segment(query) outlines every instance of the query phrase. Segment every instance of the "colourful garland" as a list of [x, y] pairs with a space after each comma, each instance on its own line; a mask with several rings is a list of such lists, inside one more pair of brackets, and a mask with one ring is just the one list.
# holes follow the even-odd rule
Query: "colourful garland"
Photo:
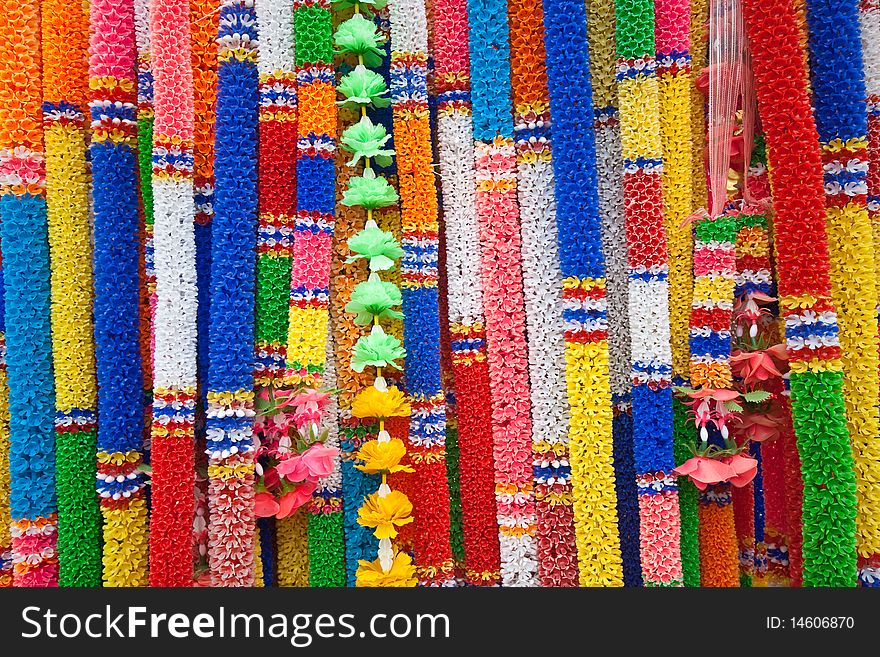
[[857, 543], [859, 558], [859, 583], [864, 586], [880, 587], [880, 458], [878, 410], [878, 336], [876, 306], [877, 293], [872, 228], [867, 208], [868, 142], [863, 63], [859, 29], [858, 0], [830, 3], [825, 0], [807, 0], [809, 43], [812, 60], [813, 100], [817, 127], [822, 148], [832, 298], [838, 310], [839, 336], [843, 369], [847, 424], [853, 447], [858, 500]]
[[211, 285], [210, 360], [207, 385], [207, 443], [210, 517], [208, 552], [212, 586], [253, 586], [255, 575], [254, 461], [253, 428], [254, 281], [257, 222], [257, 188], [258, 90], [256, 11], [249, 0], [222, 0], [218, 36], [217, 121], [215, 127], [215, 187], [211, 242]]
[[[545, 0], [545, 20], [550, 109], [554, 119], [555, 140], [553, 161], [557, 197], [556, 220], [558, 226], [568, 400], [571, 408], [569, 435], [570, 461], [579, 580], [581, 586], [623, 585], [623, 576], [617, 520], [610, 385], [608, 377], [608, 331], [597, 184], [594, 121], [591, 103], [577, 103], [579, 96], [593, 99], [584, 4]], [[563, 462], [559, 474], [566, 476]]]
[[97, 440], [98, 491], [104, 520], [103, 585], [114, 587], [146, 586], [148, 582], [147, 504], [144, 491], [145, 481], [141, 471], [143, 422], [142, 381], [139, 334], [139, 301], [137, 183], [136, 65], [134, 47], [134, 5], [101, 0], [91, 3], [90, 80], [91, 138], [90, 154], [93, 183], [95, 298], [94, 306], [99, 425]]
[[5, 319], [5, 298], [2, 261], [2, 255], [0, 255], [0, 588], [8, 588], [13, 586], [13, 556], [11, 546], [10, 486], [9, 433], [9, 393], [6, 358]]
[[477, 191], [476, 201], [481, 243], [481, 271], [492, 404], [492, 425], [495, 461], [495, 486], [500, 542], [502, 584], [506, 586], [534, 586], [537, 582], [536, 516], [531, 431], [527, 351], [525, 336], [520, 248], [520, 227], [517, 203], [516, 159], [510, 101], [509, 52], [506, 4], [499, 0], [469, 0], [471, 69]]
[[803, 524], [804, 583], [811, 586], [853, 586], [857, 580], [855, 533], [856, 497], [852, 455], [846, 431], [837, 320], [831, 290], [823, 211], [822, 164], [807, 91], [807, 81], [796, 13], [790, 0], [745, 0], [746, 26], [754, 57], [759, 106], [771, 159], [773, 177], [778, 281], [781, 313], [785, 317], [794, 421], [804, 485]]
[[38, 2], [25, 1], [4, 5], [0, 25], [1, 44], [0, 57], [0, 207], [4, 261], [10, 421], [11, 529], [15, 586], [58, 586], [58, 572], [53, 419], [54, 409], [50, 315], [50, 271], [45, 192], [45, 171], [40, 90], [40, 23]]
[[432, 167], [431, 136], [427, 92], [427, 26], [424, 4], [415, 0], [393, 0], [389, 5], [391, 24], [391, 95], [401, 206], [403, 258], [401, 280], [404, 320], [404, 344], [408, 357], [405, 363], [405, 379], [412, 412], [409, 433], [409, 454], [415, 469], [411, 487], [416, 522], [414, 532], [414, 555], [420, 583], [427, 585], [447, 585], [452, 581], [453, 567], [449, 535], [449, 505], [445, 458], [445, 398], [441, 387], [438, 294], [438, 221], [437, 198]]
[[494, 586], [500, 581], [500, 556], [492, 473], [494, 469], [491, 429], [491, 405], [480, 277], [479, 231], [476, 212], [476, 190], [474, 186], [474, 164], [473, 121], [471, 116], [467, 13], [467, 0], [439, 0], [434, 7], [434, 45], [435, 85], [437, 92], [437, 142], [444, 213], [450, 345], [457, 417], [460, 487], [466, 573], [466, 581], [473, 586]]
[[[537, 520], [536, 534], [539, 580], [543, 586], [576, 586], [578, 555], [573, 517], [571, 468], [569, 461], [569, 445], [565, 375], [565, 346], [561, 298], [556, 209], [550, 137], [550, 114], [544, 46], [543, 10], [541, 0], [518, 0], [509, 4], [513, 101], [522, 243], [522, 260], [532, 412], [532, 442]], [[583, 464], [583, 453], [571, 459]]]
[[[332, 61], [332, 19], [329, 0], [314, 2], [294, 2], [295, 41], [299, 44], [295, 54], [296, 74], [296, 93], [299, 105], [296, 158], [296, 215], [293, 228], [293, 263], [289, 292], [289, 316], [286, 357], [288, 382], [313, 388], [321, 387], [325, 364], [329, 314], [329, 278], [335, 203], [333, 156], [335, 148], [336, 123], [334, 79]], [[279, 584], [283, 586], [305, 586], [309, 584], [308, 529], [305, 511], [278, 522]], [[338, 553], [338, 540], [327, 546]]]
[[621, 142], [616, 78], [615, 17], [613, 0], [591, 0], [587, 2], [588, 34], [592, 80], [599, 214], [601, 221], [601, 235], [606, 274], [606, 308], [609, 350], [609, 374], [613, 412], [614, 464], [618, 527], [625, 586], [642, 586], [639, 546], [638, 502], [632, 438], [630, 355], [630, 332], [628, 310], [628, 272], [624, 220]]
[[[155, 110], [153, 145], [154, 245], [157, 301], [154, 322], [155, 337], [153, 414], [151, 459], [152, 475], [150, 554], [150, 580], [152, 586], [190, 586], [193, 579], [193, 562], [191, 556], [194, 475], [194, 430], [197, 372], [197, 306], [193, 190], [193, 92], [190, 53], [189, 7], [186, 0], [155, 0], [151, 12], [152, 63], [154, 76]], [[212, 520], [221, 515], [222, 507], [218, 504]]]
[[92, 310], [91, 240], [89, 218], [89, 182], [86, 163], [85, 120], [83, 112], [87, 101], [88, 67], [86, 56], [88, 41], [88, 17], [80, 0], [48, 0], [42, 4], [43, 83], [44, 87], [43, 113], [46, 166], [48, 231], [52, 269], [52, 329], [56, 399], [56, 491], [59, 509], [58, 539], [59, 581], [60, 586], [99, 586], [101, 582], [100, 512], [93, 487], [96, 470], [96, 392]]
[[[287, 342], [294, 220], [296, 209], [296, 78], [294, 68], [294, 33], [292, 5], [286, 1], [261, 0], [255, 3], [260, 41], [258, 64], [260, 84], [258, 190], [259, 194], [259, 225], [257, 241], [255, 304], [255, 356], [254, 379], [258, 396], [264, 389], [284, 387], [286, 346]], [[260, 546], [267, 547], [275, 540], [275, 521], [267, 517], [259, 522]], [[266, 572], [264, 559], [264, 584], [270, 587], [275, 581]]]
[[669, 294], [666, 240], [663, 228], [659, 96], [654, 53], [654, 5], [644, 0], [616, 0], [617, 73], [624, 171], [625, 220], [630, 272], [629, 293], [633, 388], [634, 451], [639, 491], [641, 562], [644, 581], [647, 586], [681, 584], [680, 531], [677, 487], [671, 472], [674, 466], [672, 443], [672, 359], [669, 336], [668, 303]]

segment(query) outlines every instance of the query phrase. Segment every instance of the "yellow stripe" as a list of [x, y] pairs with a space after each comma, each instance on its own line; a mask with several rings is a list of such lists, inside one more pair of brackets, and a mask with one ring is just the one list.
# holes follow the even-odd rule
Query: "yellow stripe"
[[276, 521], [277, 549], [277, 568], [278, 587], [308, 587], [309, 581], [308, 540], [306, 509], [300, 509], [291, 516]]
[[874, 269], [872, 231], [866, 208], [851, 203], [841, 208], [827, 207], [827, 219], [832, 295], [838, 311], [839, 336], [844, 374], [844, 394], [848, 429], [852, 441], [856, 475], [858, 505], [857, 524], [857, 547], [860, 555], [867, 557], [880, 553], [880, 443], [877, 439], [880, 423], [876, 406], [878, 397], [878, 329], [875, 305], [877, 286]]
[[103, 568], [104, 587], [148, 587], [148, 554], [147, 511], [146, 502], [143, 497], [132, 499], [128, 508], [113, 509], [101, 507], [104, 520], [103, 535], [104, 539]]
[[623, 155], [624, 159], [649, 158], [661, 158], [663, 153], [660, 134], [659, 103], [659, 83], [655, 76], [640, 76], [634, 79], [623, 80], [618, 87], [619, 93], [621, 122], [620, 127]]

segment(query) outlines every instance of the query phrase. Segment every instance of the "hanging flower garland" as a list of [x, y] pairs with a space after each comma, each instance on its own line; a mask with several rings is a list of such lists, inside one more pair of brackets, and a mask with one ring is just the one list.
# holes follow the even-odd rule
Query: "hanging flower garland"
[[534, 453], [535, 490], [537, 519], [536, 533], [539, 579], [543, 586], [576, 586], [578, 561], [573, 516], [565, 376], [565, 347], [561, 298], [556, 209], [550, 138], [550, 114], [544, 46], [543, 9], [540, 0], [520, 0], [509, 5], [512, 98], [514, 105], [514, 131], [517, 154], [518, 194], [521, 222], [523, 278], [532, 412], [532, 449]]
[[404, 320], [404, 343], [408, 357], [405, 363], [405, 379], [412, 412], [409, 433], [409, 454], [415, 469], [411, 485], [416, 521], [414, 532], [414, 554], [420, 582], [425, 585], [450, 585], [453, 567], [449, 533], [449, 503], [445, 458], [445, 399], [441, 385], [438, 292], [438, 220], [437, 197], [432, 167], [431, 134], [427, 92], [427, 21], [423, 4], [414, 0], [394, 0], [389, 5], [391, 24], [391, 95], [401, 208], [403, 258], [401, 280]]
[[57, 510], [54, 486], [55, 464], [53, 423], [54, 409], [50, 317], [50, 274], [45, 195], [45, 176], [40, 89], [40, 34], [39, 5], [31, 1], [5, 5], [0, 23], [3, 44], [0, 53], [0, 173], [0, 206], [5, 282], [6, 336], [8, 355], [10, 433], [9, 466], [11, 477], [10, 507], [12, 520], [11, 532], [14, 567], [14, 586], [58, 586], [57, 529]]
[[100, 512], [94, 491], [96, 436], [96, 394], [94, 348], [91, 313], [91, 242], [89, 218], [89, 181], [87, 171], [83, 112], [87, 98], [88, 76], [86, 53], [88, 41], [88, 19], [80, 0], [49, 0], [42, 5], [43, 84], [44, 88], [43, 114], [46, 161], [48, 231], [52, 269], [52, 335], [56, 399], [56, 491], [59, 509], [58, 539], [59, 581], [60, 586], [100, 586], [101, 580]]
[[257, 162], [258, 90], [256, 14], [252, 3], [247, 0], [226, 0], [221, 4], [218, 37], [217, 121], [215, 127], [215, 189], [211, 241], [211, 284], [210, 361], [207, 386], [207, 443], [210, 515], [208, 554], [213, 586], [253, 586], [255, 577], [254, 459], [253, 427], [254, 409], [253, 376], [254, 333], [254, 276], [257, 221]]
[[754, 59], [760, 113], [772, 159], [778, 281], [781, 311], [785, 319], [794, 420], [803, 477], [803, 575], [804, 583], [811, 586], [853, 586], [857, 580], [855, 528], [856, 502], [852, 454], [846, 430], [837, 321], [831, 287], [824, 225], [820, 150], [806, 88], [807, 80], [795, 11], [789, 0], [745, 0], [746, 24]]
[[147, 509], [141, 465], [143, 426], [142, 377], [139, 336], [139, 310], [137, 162], [136, 69], [134, 46], [134, 4], [101, 0], [91, 3], [90, 78], [91, 141], [90, 156], [93, 184], [95, 298], [94, 305], [99, 424], [97, 440], [97, 488], [104, 520], [103, 577], [105, 587], [147, 586]]
[[197, 359], [196, 346], [197, 297], [195, 259], [193, 187], [193, 96], [188, 3], [180, 0], [157, 0], [151, 11], [152, 64], [154, 73], [155, 113], [153, 144], [154, 243], [157, 304], [155, 314], [154, 391], [151, 458], [152, 474], [150, 553], [150, 580], [152, 586], [190, 586], [194, 577], [191, 554], [194, 477], [194, 433]]
[[492, 427], [495, 463], [495, 486], [500, 542], [502, 584], [506, 586], [532, 586], [537, 584], [536, 514], [531, 446], [530, 402], [522, 288], [519, 214], [516, 197], [516, 162], [510, 101], [509, 52], [506, 4], [497, 0], [469, 0], [470, 50], [477, 192], [476, 202], [481, 244], [481, 271], [492, 404]]
[[672, 360], [669, 335], [668, 306], [669, 291], [666, 241], [663, 229], [659, 99], [656, 72], [653, 5], [642, 0], [617, 0], [616, 5], [616, 43], [618, 59], [617, 73], [624, 166], [624, 187], [626, 231], [630, 272], [629, 307], [631, 334], [633, 394], [634, 448], [639, 497], [642, 574], [646, 586], [681, 584], [680, 532], [677, 487], [671, 473], [674, 466], [672, 446], [672, 403], [671, 392]]
[[844, 376], [843, 386], [848, 430], [853, 447], [858, 500], [857, 545], [859, 560], [859, 583], [864, 586], [880, 587], [880, 446], [878, 442], [878, 344], [876, 302], [877, 295], [872, 228], [867, 208], [868, 145], [863, 62], [859, 30], [858, 2], [830, 3], [825, 0], [808, 0], [807, 5], [815, 119], [822, 151], [832, 298], [838, 310], [839, 337]]
[[467, 13], [467, 0], [439, 0], [434, 7], [434, 32], [433, 55], [437, 96], [437, 139], [445, 228], [450, 348], [456, 401], [463, 534], [467, 583], [476, 586], [494, 586], [500, 580], [500, 561], [495, 499], [492, 483], [493, 461], [491, 427], [491, 403], [480, 275], [479, 229], [477, 222], [474, 165], [473, 121], [471, 116]]
[[591, 0], [587, 3], [590, 68], [592, 80], [599, 216], [601, 220], [601, 236], [606, 275], [606, 310], [609, 350], [609, 375], [612, 397], [615, 485], [617, 496], [617, 518], [625, 586], [642, 586], [639, 547], [638, 504], [632, 437], [630, 354], [630, 332], [628, 311], [628, 274], [624, 219], [621, 142], [616, 79], [615, 17], [613, 0]]
[[9, 394], [6, 355], [5, 324], [5, 297], [2, 261], [2, 254], [0, 254], [0, 588], [8, 588], [13, 586], [13, 556], [11, 546], [10, 486], [9, 455], [10, 444], [9, 439]]
[[550, 110], [554, 119], [555, 140], [553, 161], [557, 199], [556, 218], [559, 240], [567, 385], [571, 416], [569, 432], [570, 462], [579, 580], [581, 586], [623, 585], [623, 574], [617, 520], [613, 462], [612, 411], [608, 370], [608, 331], [597, 183], [594, 120], [591, 104], [576, 103], [575, 99], [582, 95], [592, 99], [592, 92], [584, 5], [544, 0]]

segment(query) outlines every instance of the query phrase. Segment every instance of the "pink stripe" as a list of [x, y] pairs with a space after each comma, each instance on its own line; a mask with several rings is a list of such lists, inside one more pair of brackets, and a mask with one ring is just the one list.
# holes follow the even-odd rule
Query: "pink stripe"
[[689, 0], [655, 0], [655, 48], [657, 53], [668, 53], [673, 52], [684, 53], [688, 51], [689, 45], [690, 13]]
[[134, 31], [134, 9], [132, 1], [106, 0], [91, 0], [90, 21], [91, 28], [89, 64], [91, 77], [113, 77], [119, 79], [135, 80], [136, 58]]
[[155, 0], [151, 15], [152, 47], [151, 63], [153, 68], [155, 97], [154, 102], [155, 119], [154, 132], [167, 137], [179, 137], [188, 143], [191, 151], [194, 132], [194, 115], [193, 82], [190, 55], [189, 5], [187, 0]]
[[295, 233], [294, 258], [294, 264], [292, 276], [292, 286], [296, 287], [303, 286], [313, 289], [318, 288], [327, 288], [329, 284], [329, 264], [332, 253], [332, 237], [324, 232], [316, 233], [305, 231]]
[[679, 551], [680, 539], [680, 523], [677, 491], [666, 491], [658, 494], [642, 494], [638, 495], [641, 528], [640, 537], [640, 551], [643, 576], [647, 583], [659, 583], [668, 584], [675, 581], [680, 582], [683, 577]]

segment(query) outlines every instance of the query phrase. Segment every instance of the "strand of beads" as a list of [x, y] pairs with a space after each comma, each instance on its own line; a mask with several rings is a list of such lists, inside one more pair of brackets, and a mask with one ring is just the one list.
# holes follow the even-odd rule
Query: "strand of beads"
[[87, 47], [88, 41], [88, 16], [79, 0], [48, 0], [42, 4], [43, 58], [43, 117], [46, 154], [47, 208], [52, 275], [52, 329], [56, 399], [56, 491], [59, 509], [58, 540], [60, 586], [100, 586], [101, 580], [100, 512], [94, 491], [96, 438], [96, 391], [92, 311], [91, 228], [89, 222], [89, 180], [87, 171], [84, 110], [87, 99], [88, 79]]
[[[550, 110], [553, 117], [555, 134], [553, 162], [557, 196], [556, 221], [558, 234], [563, 312], [567, 390], [571, 413], [569, 430], [571, 473], [579, 582], [581, 586], [623, 585], [623, 575], [617, 519], [612, 422], [613, 416], [608, 369], [608, 330], [597, 181], [592, 85], [584, 5], [544, 0]], [[583, 94], [590, 100], [579, 104], [575, 99]]]
[[144, 421], [143, 389], [139, 339], [138, 244], [139, 227], [137, 185], [136, 62], [134, 58], [134, 8], [131, 3], [91, 2], [90, 81], [91, 138], [90, 155], [93, 183], [95, 300], [94, 306], [99, 425], [97, 438], [98, 488], [104, 522], [103, 578], [105, 587], [146, 586], [148, 582], [147, 535], [148, 516], [141, 465]]

